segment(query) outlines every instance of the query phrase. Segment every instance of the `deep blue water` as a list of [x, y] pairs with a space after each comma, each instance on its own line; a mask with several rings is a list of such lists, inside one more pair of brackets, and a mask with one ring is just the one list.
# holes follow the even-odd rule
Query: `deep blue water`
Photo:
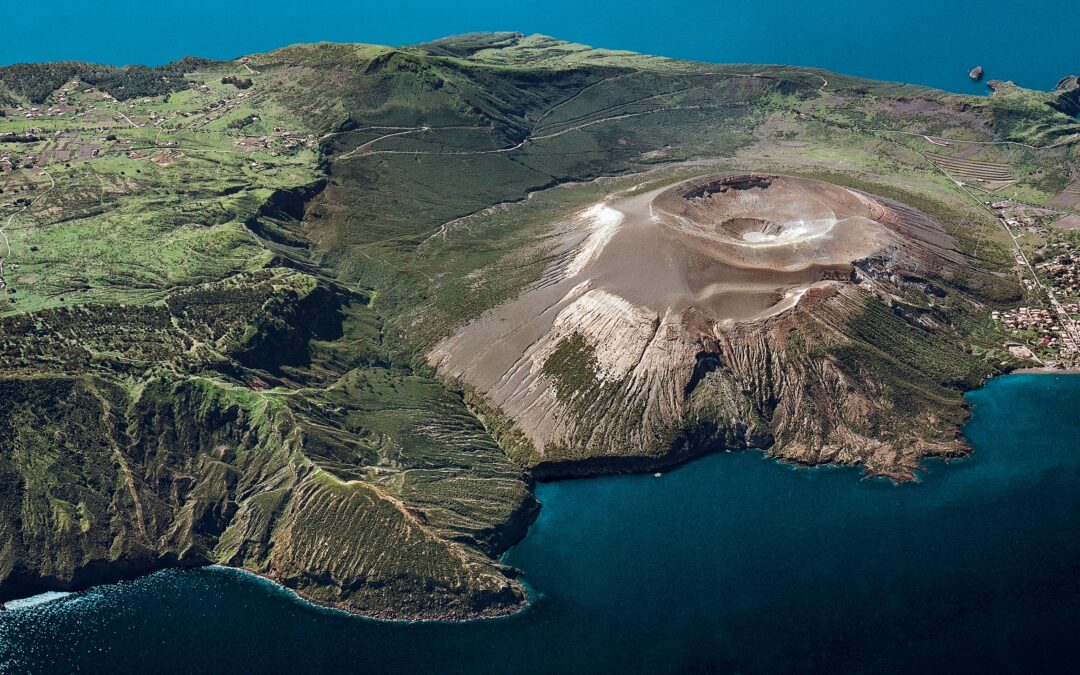
[[848, 74], [928, 85], [956, 92], [984, 92], [986, 86], [970, 83], [965, 73], [981, 63], [991, 79], [1009, 79], [1033, 88], [1050, 89], [1063, 75], [1080, 72], [1080, 3], [1075, 0], [908, 0], [904, 2], [775, 0], [747, 2], [659, 2], [655, 0], [545, 0], [541, 2], [510, 2], [499, 0], [337, 0], [323, 4], [288, 0], [186, 0], [182, 2], [133, 2], [129, 0], [56, 0], [33, 2], [5, 2], [0, 17], [0, 63], [76, 59], [115, 64], [136, 63], [157, 64], [191, 54], [225, 59], [295, 43], [321, 40], [408, 44], [471, 31], [506, 30], [546, 34], [596, 46], [717, 62], [780, 63], [820, 67]]
[[977, 449], [971, 458], [949, 464], [933, 462], [918, 484], [896, 486], [882, 480], [863, 480], [855, 469], [791, 469], [753, 452], [713, 455], [663, 475], [602, 478], [539, 485], [542, 513], [524, 542], [510, 552], [507, 561], [523, 570], [538, 599], [528, 611], [510, 618], [458, 624], [395, 624], [355, 618], [308, 606], [263, 580], [232, 570], [171, 571], [0, 614], [0, 670], [48, 672], [232, 671], [467, 672], [1031, 672], [1068, 671], [1080, 654], [1080, 420], [1080, 376], [1015, 375], [997, 379], [970, 395], [974, 415], [965, 432]]

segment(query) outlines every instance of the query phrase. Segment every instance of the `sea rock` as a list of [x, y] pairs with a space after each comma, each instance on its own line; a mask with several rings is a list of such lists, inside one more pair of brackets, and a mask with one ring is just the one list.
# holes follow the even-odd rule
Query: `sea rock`
[[977, 66], [969, 71], [969, 76], [972, 80], [977, 82], [981, 80], [984, 74], [984, 70], [982, 66]]

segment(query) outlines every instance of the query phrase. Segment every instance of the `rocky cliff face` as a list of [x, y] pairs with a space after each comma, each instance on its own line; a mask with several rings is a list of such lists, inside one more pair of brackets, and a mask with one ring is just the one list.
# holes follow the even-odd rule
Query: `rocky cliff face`
[[[171, 566], [231, 564], [269, 577], [317, 602], [375, 616], [449, 618], [508, 613], [525, 603], [525, 590], [494, 559], [523, 535], [538, 507], [523, 469], [512, 463], [456, 398], [438, 384], [396, 368], [369, 366], [386, 357], [355, 349], [376, 319], [362, 296], [294, 269], [270, 268], [172, 291], [154, 305], [107, 305], [52, 309], [0, 318], [0, 486], [0, 601], [53, 589], [74, 590]], [[332, 383], [324, 389], [300, 384]]]
[[[525, 529], [534, 505], [525, 488], [489, 502], [495, 520], [454, 525], [439, 513], [427, 513], [415, 497], [429, 491], [422, 487], [403, 495], [377, 481], [345, 480], [311, 460], [304, 451], [321, 444], [316, 432], [279, 400], [233, 394], [205, 381], [174, 383], [155, 378], [130, 391], [96, 378], [41, 377], [0, 380], [0, 391], [7, 403], [0, 418], [0, 481], [6, 486], [0, 509], [0, 588], [5, 599], [52, 589], [76, 589], [169, 566], [220, 563], [241, 566], [270, 577], [316, 601], [370, 614], [458, 617], [510, 611], [524, 602], [524, 591], [486, 557], [507, 544], [491, 540], [490, 529]], [[442, 508], [453, 508], [454, 498], [447, 495]]]
[[1074, 117], [1080, 114], [1080, 78], [1075, 75], [1070, 75], [1059, 81], [1053, 93], [1056, 99], [1051, 105], [1055, 109], [1067, 115]]

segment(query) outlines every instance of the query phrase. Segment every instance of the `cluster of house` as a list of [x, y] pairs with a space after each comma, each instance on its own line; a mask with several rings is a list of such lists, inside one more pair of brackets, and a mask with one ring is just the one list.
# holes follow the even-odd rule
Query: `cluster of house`
[[[185, 117], [191, 117], [196, 115], [200, 115], [204, 116], [200, 123], [193, 124], [190, 128], [194, 131], [198, 127], [205, 126], [219, 118], [224, 112], [228, 110], [231, 99], [223, 98], [209, 103], [205, 106], [193, 112], [186, 112], [179, 113]], [[212, 116], [214, 113], [219, 113], [215, 116]]]
[[290, 151], [300, 146], [308, 144], [309, 140], [294, 132], [284, 131], [276, 127], [274, 135], [265, 135], [257, 137], [251, 136], [245, 137], [236, 141], [238, 147], [248, 150], [256, 150], [260, 149], [268, 151], [271, 156], [279, 156], [279, 150]]
[[[1020, 307], [1015, 310], [993, 311], [990, 316], [995, 322], [999, 322], [1016, 334], [1023, 332], [1031, 332], [1036, 334], [1037, 343], [1040, 348], [1054, 350], [1062, 357], [1075, 356], [1073, 346], [1065, 329], [1061, 326], [1055, 313], [1048, 309], [1029, 307]], [[1068, 313], [1080, 311], [1080, 307], [1075, 302], [1064, 307]]]
[[39, 158], [37, 154], [30, 154], [16, 158], [9, 154], [4, 154], [0, 159], [0, 170], [6, 173], [13, 171], [17, 168], [29, 169], [35, 167]]
[[1080, 295], [1080, 267], [1072, 256], [1072, 246], [1066, 242], [1060, 242], [1055, 245], [1062, 252], [1052, 259], [1040, 264], [1039, 268], [1050, 281], [1051, 285], [1056, 292], [1061, 292], [1068, 296], [1075, 296]]
[[[27, 119], [54, 117], [73, 114], [77, 117], [85, 112], [85, 110], [69, 100], [69, 96], [76, 93], [77, 83], [70, 83], [55, 93], [47, 100], [48, 104], [43, 107], [33, 106], [17, 106], [7, 110]], [[115, 98], [104, 92], [100, 92], [93, 87], [83, 89], [82, 93], [91, 98], [114, 102]]]
[[21, 137], [32, 137], [37, 136], [43, 133], [43, 129], [35, 127], [29, 128], [19, 132], [12, 131], [0, 132], [0, 139], [8, 138], [9, 139]]
[[999, 321], [1007, 327], [1016, 331], [1024, 330], [1035, 331], [1049, 331], [1056, 323], [1056, 316], [1047, 309], [1027, 307], [1020, 307], [1015, 310], [993, 311], [990, 317], [995, 321]]
[[1047, 231], [1039, 216], [1047, 215], [1049, 212], [1028, 205], [1007, 200], [986, 203], [1011, 230], [1026, 230], [1040, 234], [1046, 234]]
[[72, 107], [64, 107], [55, 106], [42, 109], [35, 107], [28, 108], [16, 107], [15, 112], [22, 115], [26, 119], [61, 116], [73, 113], [76, 109]]

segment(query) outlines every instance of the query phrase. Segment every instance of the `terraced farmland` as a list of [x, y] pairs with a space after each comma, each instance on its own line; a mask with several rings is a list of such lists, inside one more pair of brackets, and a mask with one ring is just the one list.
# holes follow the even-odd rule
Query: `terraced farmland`
[[1076, 180], [1068, 185], [1051, 200], [1050, 204], [1056, 206], [1075, 209], [1080, 209], [1080, 180]]
[[977, 183], [989, 190], [995, 190], [1016, 183], [1019, 179], [1007, 165], [1000, 163], [981, 160], [966, 159], [936, 154], [928, 153], [927, 156], [951, 175], [969, 182]]

